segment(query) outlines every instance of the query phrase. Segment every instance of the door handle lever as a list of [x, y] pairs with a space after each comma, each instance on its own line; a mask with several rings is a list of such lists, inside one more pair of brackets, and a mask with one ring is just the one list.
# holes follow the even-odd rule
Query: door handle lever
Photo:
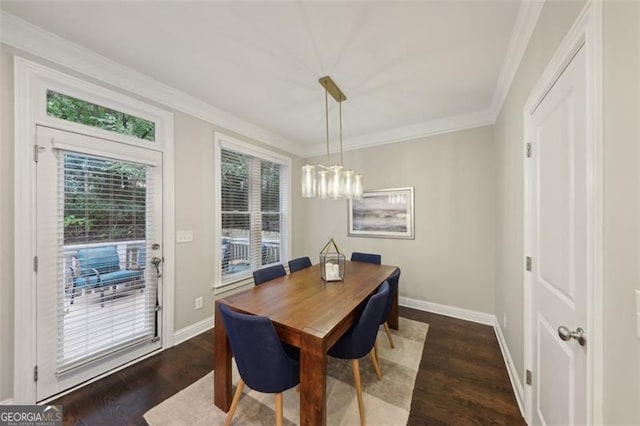
[[162, 261], [163, 260], [159, 257], [153, 257], [151, 260], [152, 264], [154, 265], [157, 272], [157, 276], [159, 279], [162, 275], [162, 274], [159, 269], [159, 266]]
[[581, 346], [586, 346], [586, 337], [583, 329], [579, 327], [574, 331], [572, 331], [565, 326], [560, 326], [558, 329], [558, 334], [560, 338], [564, 341], [568, 341], [575, 338]]

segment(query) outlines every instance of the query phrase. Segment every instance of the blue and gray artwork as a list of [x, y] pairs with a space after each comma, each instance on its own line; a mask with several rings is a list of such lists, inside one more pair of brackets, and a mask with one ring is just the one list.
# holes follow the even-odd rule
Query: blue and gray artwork
[[406, 234], [409, 224], [408, 209], [409, 209], [407, 197], [405, 195], [371, 194], [366, 196], [359, 200], [353, 200], [353, 231], [401, 232]]

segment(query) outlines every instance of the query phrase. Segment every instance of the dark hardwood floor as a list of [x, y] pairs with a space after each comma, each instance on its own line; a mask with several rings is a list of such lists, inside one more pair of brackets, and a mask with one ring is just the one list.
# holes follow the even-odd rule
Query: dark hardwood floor
[[[525, 424], [520, 414], [495, 334], [491, 327], [443, 316], [400, 307], [401, 316], [425, 322], [430, 325], [414, 390], [408, 425], [473, 424], [503, 424], [514, 425]], [[64, 424], [91, 425], [147, 425], [142, 415], [151, 408], [194, 382], [213, 369], [213, 335], [211, 331], [197, 336], [179, 345], [64, 396], [51, 403], [64, 405]]]
[[521, 425], [525, 424], [519, 410], [495, 333], [492, 327], [440, 315], [404, 308], [400, 308], [401, 316], [429, 323], [429, 328], [414, 389], [408, 425], [473, 424], [494, 424]]

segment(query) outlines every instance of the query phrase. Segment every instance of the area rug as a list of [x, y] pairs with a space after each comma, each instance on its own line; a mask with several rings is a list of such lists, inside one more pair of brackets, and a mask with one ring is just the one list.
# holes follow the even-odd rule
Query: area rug
[[[378, 351], [383, 377], [381, 381], [377, 380], [371, 360], [368, 356], [360, 360], [360, 368], [367, 422], [371, 425], [407, 425], [414, 385], [429, 325], [400, 317], [399, 331], [392, 330], [395, 349], [391, 349], [386, 335], [381, 327], [378, 336]], [[145, 413], [144, 418], [151, 426], [204, 425], [222, 425], [227, 415], [213, 404], [213, 371], [196, 382]], [[327, 425], [354, 425], [360, 423], [351, 365], [351, 361], [329, 358], [327, 369]], [[246, 387], [233, 419], [233, 425], [252, 425], [275, 424], [274, 395], [258, 393]], [[299, 423], [299, 392], [294, 388], [285, 392], [283, 398], [285, 425], [295, 425]], [[233, 393], [239, 376], [234, 362], [233, 369]]]

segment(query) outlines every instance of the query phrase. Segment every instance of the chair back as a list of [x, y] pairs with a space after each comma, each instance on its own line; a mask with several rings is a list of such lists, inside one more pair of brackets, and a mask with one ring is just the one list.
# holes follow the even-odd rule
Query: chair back
[[393, 301], [394, 295], [397, 293], [398, 289], [399, 280], [401, 271], [400, 268], [396, 268], [389, 276], [386, 281], [389, 285], [389, 295], [387, 299], [380, 324], [382, 324], [387, 321], [390, 313]]
[[80, 265], [80, 272], [81, 276], [95, 275], [95, 269], [99, 274], [103, 274], [118, 271], [120, 270], [120, 260], [118, 255], [116, 246], [93, 247], [77, 249], [77, 259]]
[[381, 264], [381, 255], [379, 254], [370, 253], [356, 252], [352, 252], [351, 259], [351, 261], [365, 262], [368, 263], [377, 264]]
[[371, 351], [375, 343], [380, 322], [387, 298], [389, 297], [389, 284], [385, 281], [374, 295], [370, 297], [363, 311], [355, 325], [343, 335], [333, 347], [328, 351], [329, 355], [339, 358], [348, 359], [358, 359], [363, 357]]
[[288, 262], [290, 273], [292, 273], [305, 268], [311, 267], [312, 265], [310, 258], [305, 256], [306, 257], [301, 257], [291, 260]]
[[261, 316], [249, 315], [236, 312], [223, 304], [218, 304], [231, 347], [240, 375], [245, 383], [252, 389], [266, 393], [279, 393], [296, 385], [299, 381], [299, 364], [298, 360], [291, 358], [285, 351], [269, 318]]
[[258, 285], [276, 278], [281, 277], [286, 275], [286, 270], [282, 264], [277, 264], [271, 266], [254, 271], [253, 274], [255, 285]]

